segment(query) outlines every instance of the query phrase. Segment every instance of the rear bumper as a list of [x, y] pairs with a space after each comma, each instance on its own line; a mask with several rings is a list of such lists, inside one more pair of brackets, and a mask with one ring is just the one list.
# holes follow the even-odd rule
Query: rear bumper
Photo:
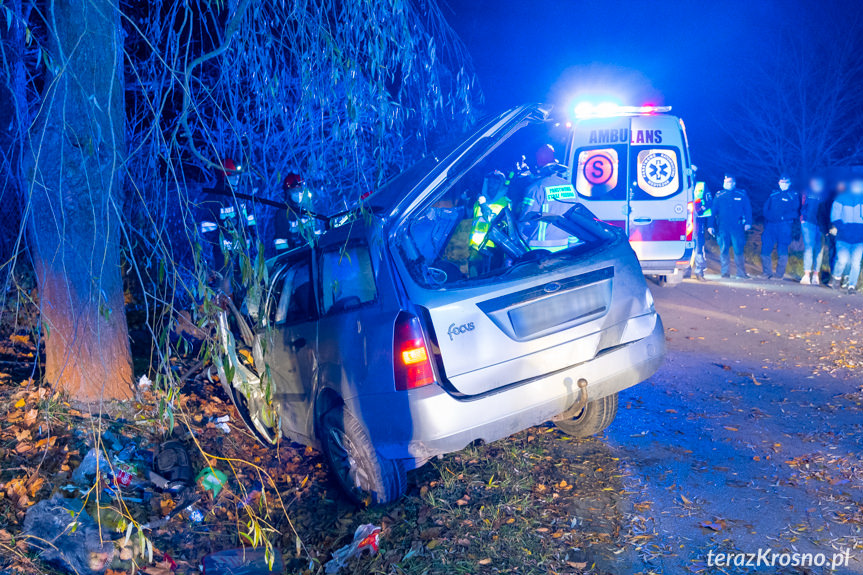
[[690, 265], [689, 261], [692, 251], [691, 249], [687, 249], [684, 255], [685, 257], [680, 260], [656, 260], [652, 261], [648, 260], [639, 262], [642, 270], [645, 275], [673, 275], [677, 273], [683, 273]]
[[476, 440], [495, 441], [544, 422], [565, 411], [576, 402], [578, 394], [577, 382], [581, 377], [588, 381], [588, 399], [593, 400], [615, 393], [641, 382], [651, 376], [662, 364], [665, 353], [665, 339], [663, 326], [658, 314], [653, 314], [655, 320], [653, 328], [646, 337], [608, 350], [588, 361], [504, 390], [472, 399], [457, 399], [436, 385], [428, 386], [405, 393], [360, 396], [351, 400], [353, 413], [361, 414], [373, 442], [381, 455], [393, 459], [405, 459], [408, 467], [419, 466], [433, 456], [460, 450]]

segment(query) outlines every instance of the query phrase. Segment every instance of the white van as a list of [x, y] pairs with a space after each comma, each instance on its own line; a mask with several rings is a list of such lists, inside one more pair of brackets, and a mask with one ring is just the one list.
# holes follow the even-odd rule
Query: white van
[[654, 276], [661, 285], [674, 285], [680, 282], [688, 269], [693, 247], [693, 205], [695, 181], [683, 121], [669, 114], [671, 107], [626, 107], [602, 105], [596, 107], [582, 104], [577, 107], [568, 160], [580, 201], [601, 220], [624, 229], [646, 275]]

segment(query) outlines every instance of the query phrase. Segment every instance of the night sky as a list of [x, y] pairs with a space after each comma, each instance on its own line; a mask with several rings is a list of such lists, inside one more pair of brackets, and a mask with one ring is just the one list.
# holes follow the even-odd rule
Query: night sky
[[769, 43], [778, 41], [777, 26], [801, 17], [796, 2], [776, 0], [594, 2], [566, 0], [494, 0], [452, 1], [442, 3], [446, 16], [470, 50], [485, 96], [487, 111], [494, 112], [525, 101], [543, 101], [569, 107], [582, 94], [595, 99], [616, 99], [622, 104], [662, 103], [673, 106], [673, 112], [686, 121], [694, 162], [704, 169], [704, 174], [715, 177], [725, 168], [717, 156], [710, 153], [731, 136], [719, 128], [723, 114], [731, 113], [745, 79], [756, 73], [760, 54]]

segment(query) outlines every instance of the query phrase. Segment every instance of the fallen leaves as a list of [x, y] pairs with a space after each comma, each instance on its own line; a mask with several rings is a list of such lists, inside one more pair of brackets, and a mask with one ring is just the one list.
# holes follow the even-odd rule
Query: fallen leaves
[[725, 521], [720, 519], [721, 520], [707, 521], [703, 521], [698, 525], [702, 528], [717, 532], [723, 530], [725, 527]]
[[38, 416], [38, 410], [35, 408], [29, 410], [24, 414], [23, 421], [24, 425], [30, 426], [35, 422]]
[[25, 345], [30, 345], [30, 339], [29, 335], [13, 334], [9, 336], [9, 340], [14, 344]]
[[171, 561], [166, 560], [159, 562], [153, 566], [147, 567], [141, 570], [147, 575], [173, 575], [173, 571]]
[[29, 479], [26, 477], [22, 476], [13, 478], [4, 484], [0, 484], [5, 494], [6, 499], [10, 501], [16, 506], [23, 509], [27, 507], [33, 503], [32, 499], [42, 487], [44, 483], [44, 479], [40, 477]]

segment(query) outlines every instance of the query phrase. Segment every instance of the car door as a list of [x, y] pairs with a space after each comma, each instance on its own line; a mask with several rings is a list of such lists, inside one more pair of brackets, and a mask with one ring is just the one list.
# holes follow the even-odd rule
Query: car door
[[[375, 362], [370, 358], [379, 357], [380, 351], [391, 354], [391, 330], [381, 330], [384, 320], [380, 313], [375, 272], [368, 243], [361, 238], [363, 234], [355, 230], [351, 236], [321, 248], [319, 261], [321, 318], [319, 324], [319, 348], [321, 368], [321, 385], [332, 386], [346, 402], [358, 395], [361, 385], [367, 381], [371, 370], [377, 369], [392, 370], [391, 363]], [[376, 336], [383, 332], [388, 334], [386, 349], [382, 350], [376, 348]]]
[[318, 310], [314, 286], [314, 264], [311, 249], [291, 258], [277, 271], [278, 275], [273, 282], [274, 290], [270, 298], [268, 341], [266, 353], [267, 363], [274, 385], [274, 398], [280, 406], [283, 433], [298, 442], [307, 443], [311, 440], [311, 406], [317, 374], [317, 328]]

